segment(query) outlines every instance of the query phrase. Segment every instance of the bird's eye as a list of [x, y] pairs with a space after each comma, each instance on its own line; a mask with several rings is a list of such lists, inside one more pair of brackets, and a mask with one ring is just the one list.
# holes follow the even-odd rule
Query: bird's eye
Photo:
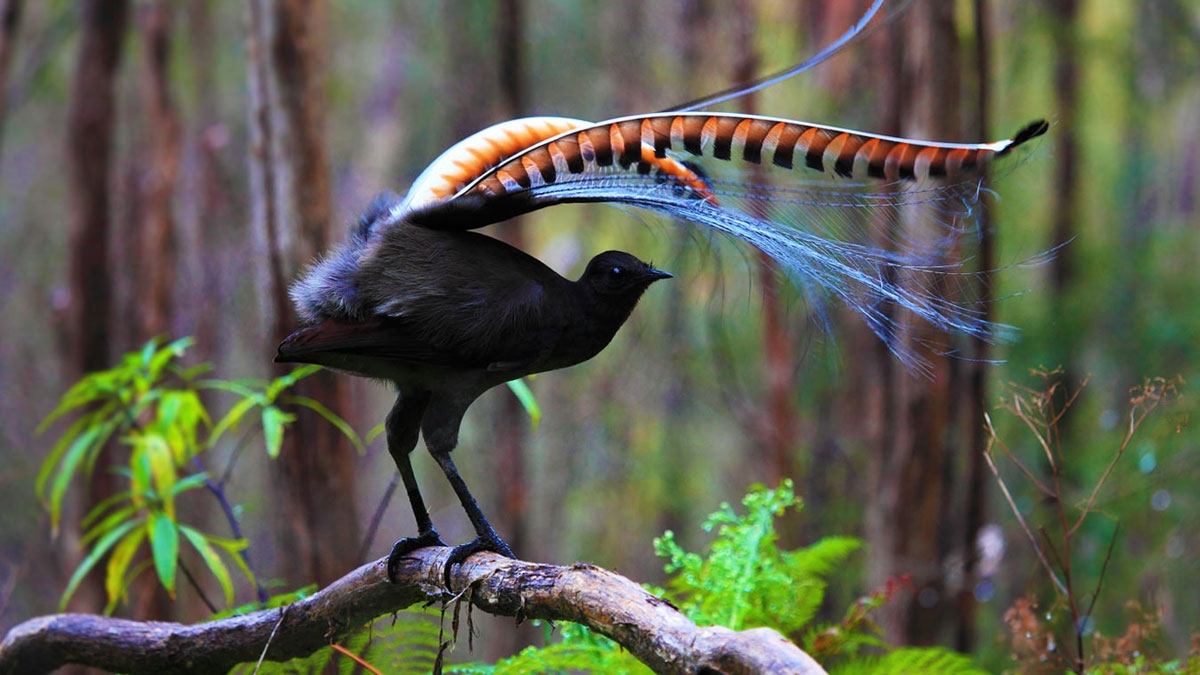
[[624, 275], [625, 271], [625, 268], [618, 266], [613, 266], [609, 271], [610, 276], [618, 278]]

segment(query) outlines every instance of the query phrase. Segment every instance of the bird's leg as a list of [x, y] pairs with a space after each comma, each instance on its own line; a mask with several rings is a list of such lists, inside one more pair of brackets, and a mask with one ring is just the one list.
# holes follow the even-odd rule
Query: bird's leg
[[489, 523], [471, 494], [450, 456], [451, 451], [456, 447], [462, 418], [467, 408], [478, 394], [474, 391], [466, 394], [442, 396], [435, 394], [427, 405], [422, 425], [422, 432], [428, 450], [440, 467], [453, 488], [477, 535], [473, 541], [457, 546], [452, 550], [444, 569], [444, 577], [448, 587], [452, 565], [465, 561], [473, 553], [483, 551], [492, 551], [511, 558], [515, 558], [510, 548], [500, 537]]
[[400, 559], [412, 551], [429, 546], [445, 546], [433, 525], [419, 490], [411, 464], [410, 455], [416, 444], [422, 418], [429, 399], [428, 393], [407, 394], [402, 392], [386, 419], [385, 426], [389, 451], [398, 468], [418, 526], [418, 536], [401, 539], [395, 543], [388, 558], [388, 578], [394, 581]]
[[482, 512], [458, 471], [448, 451], [441, 451], [431, 448], [431, 453], [443, 471], [459, 499], [477, 534], [476, 539], [454, 547], [446, 563], [444, 576], [448, 587], [451, 567], [455, 564], [461, 563], [475, 553], [482, 551], [491, 551], [512, 558], [516, 557], [490, 524]]

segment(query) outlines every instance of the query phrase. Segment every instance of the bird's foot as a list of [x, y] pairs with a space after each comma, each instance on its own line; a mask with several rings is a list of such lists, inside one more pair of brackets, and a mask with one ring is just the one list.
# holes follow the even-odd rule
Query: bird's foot
[[451, 570], [454, 565], [463, 563], [471, 556], [479, 552], [487, 551], [496, 553], [512, 559], [516, 558], [509, 546], [493, 531], [486, 534], [482, 534], [472, 541], [459, 545], [453, 548], [446, 562], [444, 569], [444, 579], [446, 586], [450, 587]]
[[432, 529], [419, 533], [416, 537], [409, 537], [398, 540], [394, 545], [387, 559], [387, 572], [389, 581], [395, 583], [398, 573], [399, 561], [410, 553], [419, 549], [434, 546], [447, 546], [441, 539], [436, 530]]

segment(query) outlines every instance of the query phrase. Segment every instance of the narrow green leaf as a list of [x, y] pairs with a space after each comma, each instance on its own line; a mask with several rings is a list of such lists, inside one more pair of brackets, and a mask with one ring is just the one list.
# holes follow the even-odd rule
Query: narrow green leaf
[[381, 422], [370, 429], [364, 439], [364, 444], [369, 444], [374, 441], [374, 439], [385, 432], [385, 424]]
[[186, 525], [180, 525], [179, 529], [201, 556], [207, 566], [219, 583], [225, 596], [226, 605], [232, 604], [234, 600], [234, 588], [231, 576], [227, 567], [216, 551], [209, 543], [202, 533]]
[[253, 585], [255, 577], [240, 554], [244, 550], [248, 547], [248, 541], [244, 539], [230, 539], [207, 535], [206, 538], [208, 542], [227, 551], [247, 580]]
[[74, 422], [59, 438], [42, 464], [35, 480], [35, 492], [43, 503], [48, 506], [47, 496], [45, 492], [46, 484], [61, 460], [62, 456], [80, 434], [82, 430], [91, 421], [86, 417], [81, 417]]
[[273, 459], [277, 458], [281, 450], [285, 425], [295, 419], [294, 415], [287, 413], [272, 405], [267, 405], [262, 412], [262, 423], [265, 443], [269, 457]]
[[253, 398], [243, 398], [233, 405], [223, 418], [217, 423], [210, 434], [208, 443], [211, 448], [228, 429], [235, 428], [244, 415], [252, 408], [260, 403]]
[[174, 494], [174, 485], [177, 479], [176, 468], [172, 451], [164, 438], [156, 434], [150, 433], [142, 437], [143, 447], [153, 481], [154, 491], [163, 502], [163, 508], [167, 516], [171, 519], [175, 519], [174, 502], [169, 497]]
[[97, 385], [102, 379], [97, 372], [84, 377], [73, 385], [61, 398], [58, 406], [45, 417], [39, 424], [36, 431], [40, 435], [55, 421], [67, 413], [85, 405], [104, 398], [108, 392]]
[[60, 522], [63, 497], [80, 464], [85, 462], [90, 452], [98, 452], [111, 431], [107, 425], [90, 426], [77, 436], [64, 456], [50, 489], [49, 501], [52, 523], [52, 531], [56, 537]]
[[176, 573], [179, 551], [179, 532], [175, 523], [171, 518], [151, 512], [150, 519], [150, 540], [156, 571], [159, 578], [170, 597], [174, 599]]
[[85, 547], [92, 541], [101, 537], [107, 532], [115, 528], [135, 515], [136, 509], [132, 504], [112, 512], [86, 532], [81, 539], [80, 544]]
[[103, 500], [92, 508], [89, 511], [80, 522], [80, 528], [86, 530], [93, 522], [107, 511], [112, 506], [120, 502], [129, 500], [130, 496], [130, 491], [122, 491]]
[[182, 401], [178, 395], [183, 392], [171, 390], [161, 392], [156, 412], [157, 422], [163, 426], [172, 426], [176, 424], [182, 407]]
[[164, 347], [164, 350], [168, 350], [176, 357], [182, 357], [190, 347], [194, 346], [195, 342], [194, 338], [190, 336], [184, 336], [173, 341]]
[[173, 490], [173, 496], [180, 494], [189, 490], [196, 489], [204, 486], [208, 477], [207, 473], [202, 472], [187, 476], [176, 483]]
[[527, 384], [523, 379], [508, 381], [507, 385], [516, 396], [523, 407], [530, 416], [532, 429], [535, 433], [539, 425], [542, 414], [538, 403], [534, 394]]
[[153, 358], [161, 341], [161, 338], [156, 336], [144, 344], [140, 352], [140, 361], [142, 365], [149, 365]]
[[134, 580], [151, 567], [152, 561], [148, 559], [143, 559], [131, 568], [126, 575], [120, 586], [121, 595], [108, 601], [104, 610], [104, 614], [111, 614], [115, 609], [117, 605], [122, 600], [126, 599], [129, 590]]
[[306, 407], [314, 411], [335, 427], [352, 442], [357, 451], [362, 455], [365, 451], [365, 446], [354, 430], [346, 421], [317, 400], [304, 396], [286, 396], [284, 402]]
[[272, 402], [283, 391], [302, 379], [320, 371], [323, 367], [311, 364], [298, 367], [289, 373], [277, 378], [268, 384], [265, 390], [265, 394]]
[[141, 518], [126, 522], [114, 529], [98, 541], [96, 545], [80, 564], [69, 581], [60, 601], [59, 611], [65, 611], [66, 606], [78, 586], [100, 559], [127, 533], [141, 523]]
[[[146, 529], [140, 527], [135, 529], [122, 538], [113, 549], [108, 561], [105, 577], [105, 588], [109, 608], [114, 608], [120, 598], [124, 596], [124, 584], [128, 568], [146, 536]], [[106, 609], [107, 614], [112, 609]]]
[[270, 402], [258, 389], [268, 386], [265, 381], [248, 379], [230, 380], [211, 379], [201, 381], [196, 383], [197, 388], [218, 390], [236, 394], [240, 397], [254, 399], [259, 405], [265, 405]]
[[87, 453], [86, 462], [83, 470], [85, 475], [90, 476], [94, 473], [96, 463], [101, 457], [103, 448], [109, 441], [110, 437], [120, 429], [122, 424], [121, 418], [113, 416], [99, 423], [102, 430], [99, 436], [95, 439], [93, 448]]
[[128, 467], [131, 471], [129, 476], [131, 497], [136, 506], [144, 506], [149, 499], [153, 496], [151, 487], [152, 483], [150, 464], [145, 452], [141, 445], [136, 445], [132, 454], [131, 454]]
[[198, 376], [210, 372], [213, 368], [212, 363], [202, 363], [182, 370], [178, 372], [179, 378], [189, 383]]

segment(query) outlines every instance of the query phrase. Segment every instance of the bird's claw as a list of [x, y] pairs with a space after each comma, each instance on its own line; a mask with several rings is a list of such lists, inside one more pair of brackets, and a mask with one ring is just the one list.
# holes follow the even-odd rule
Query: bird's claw
[[395, 584], [398, 573], [400, 560], [412, 552], [422, 548], [437, 546], [447, 546], [441, 539], [436, 530], [431, 529], [419, 534], [415, 537], [409, 537], [398, 540], [393, 546], [387, 560], [387, 572], [389, 581]]
[[517, 558], [505, 542], [493, 533], [490, 537], [482, 535], [471, 541], [454, 547], [447, 559], [444, 569], [444, 580], [446, 587], [450, 587], [451, 570], [454, 565], [463, 563], [471, 556], [476, 553], [486, 551], [496, 553], [512, 559]]

